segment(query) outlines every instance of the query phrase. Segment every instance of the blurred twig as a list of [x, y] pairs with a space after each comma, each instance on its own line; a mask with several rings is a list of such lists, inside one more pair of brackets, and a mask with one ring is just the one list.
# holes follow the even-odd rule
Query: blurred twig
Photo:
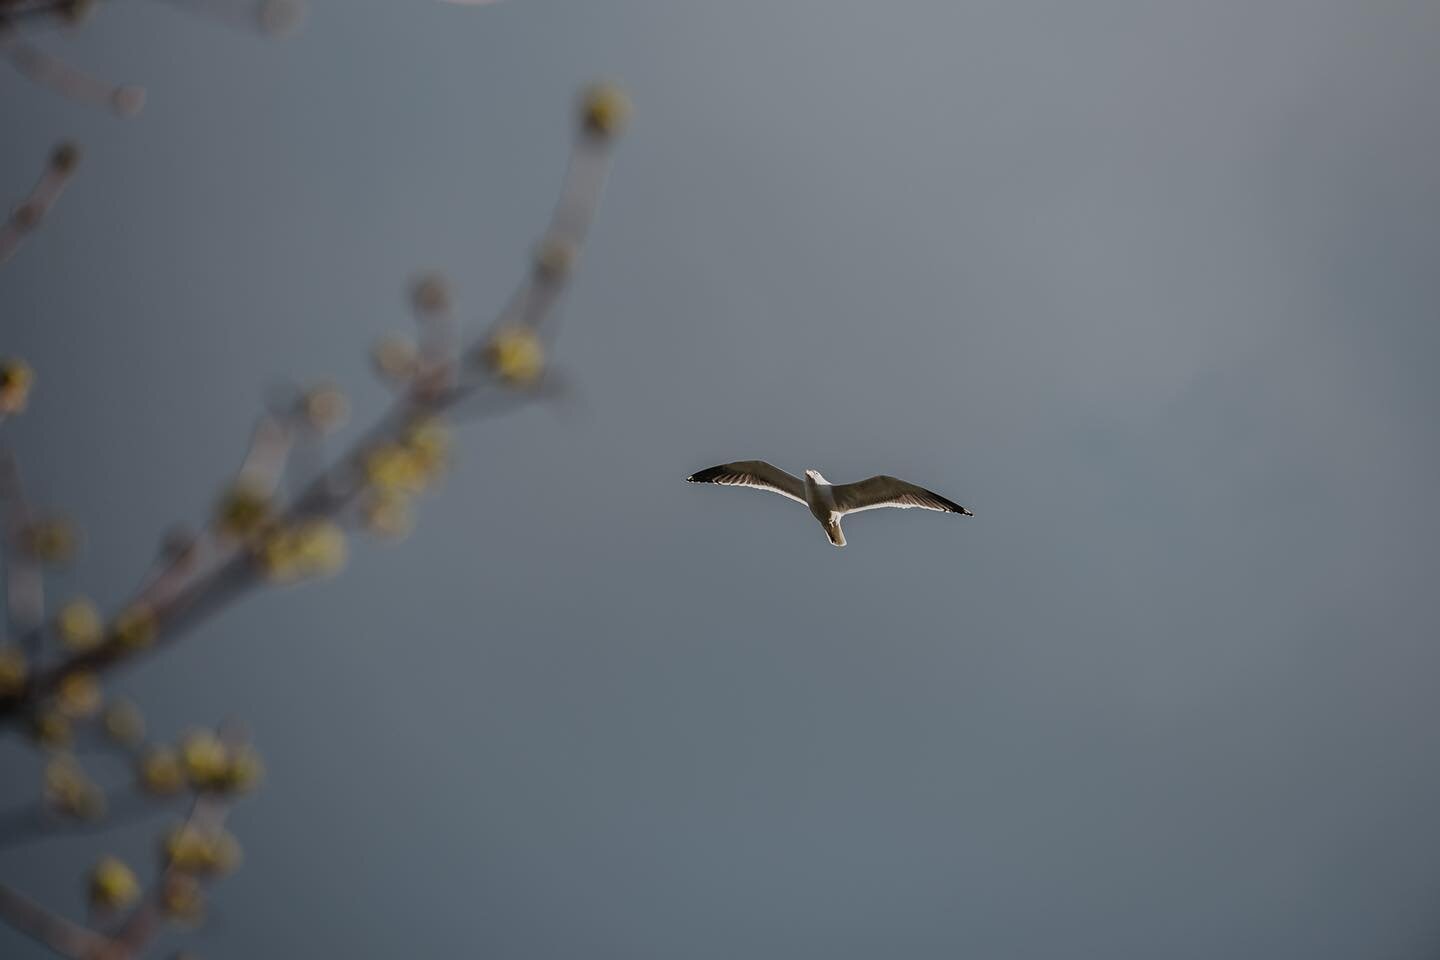
[[168, 4], [185, 9], [193, 13], [201, 14], [239, 28], [252, 27], [267, 35], [274, 36], [283, 35], [297, 28], [305, 16], [306, 4], [301, 0], [165, 0]]
[[55, 12], [61, 9], [68, 9], [68, 5], [54, 5], [50, 7], [28, 7], [14, 14], [0, 8], [0, 55], [19, 73], [37, 85], [44, 86], [74, 101], [108, 109], [122, 116], [133, 116], [143, 108], [146, 93], [142, 87], [128, 84], [113, 84], [85, 72], [37, 46], [26, 38], [23, 25], [58, 18], [63, 23], [78, 23], [78, 17]]
[[63, 918], [8, 886], [0, 883], [0, 918], [61, 956], [77, 960], [96, 960], [115, 957], [110, 940], [86, 927]]
[[26, 235], [36, 228], [59, 197], [78, 166], [80, 152], [77, 145], [68, 141], [58, 145], [53, 149], [41, 175], [31, 192], [10, 214], [4, 223], [0, 225], [0, 263], [7, 261], [19, 246]]
[[[103, 0], [0, 0], [0, 57], [8, 61], [15, 70], [33, 82], [73, 100], [111, 110], [121, 116], [134, 116], [145, 106], [145, 88], [130, 84], [114, 84], [81, 70], [30, 41], [34, 28], [58, 26], [73, 29], [86, 22], [101, 4]], [[241, 28], [252, 28], [270, 37], [290, 33], [303, 19], [305, 8], [303, 0], [168, 0], [169, 4]]]
[[[180, 915], [187, 919], [196, 920], [204, 905], [197, 900], [201, 896], [199, 881], [192, 869], [172, 852], [168, 855], [153, 886], [115, 933], [114, 939], [120, 950], [115, 955], [116, 960], [137, 956], [153, 940], [166, 916]], [[189, 815], [178, 830], [202, 837], [213, 837], [221, 833], [231, 805], [225, 797], [212, 794], [200, 794], [194, 801]], [[187, 902], [176, 902], [182, 896]]]
[[56, 816], [47, 803], [35, 801], [0, 812], [0, 850], [10, 849], [58, 836], [96, 834], [162, 814], [171, 808], [167, 798], [154, 798], [136, 788], [111, 793], [106, 803], [107, 812], [104, 819], [96, 821]]

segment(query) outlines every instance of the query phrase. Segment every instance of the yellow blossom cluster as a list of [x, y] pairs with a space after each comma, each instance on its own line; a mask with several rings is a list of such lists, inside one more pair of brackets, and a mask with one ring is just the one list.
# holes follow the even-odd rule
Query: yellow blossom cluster
[[[120, 700], [106, 706], [104, 692], [99, 678], [93, 670], [75, 667], [61, 674], [29, 718], [32, 738], [43, 747], [54, 751], [68, 747], [73, 739], [73, 723], [92, 720], [105, 708], [100, 724], [102, 731], [114, 742], [128, 746], [137, 744], [143, 735], [144, 724], [138, 708], [127, 701]], [[0, 652], [0, 695], [18, 696], [25, 692], [25, 662], [17, 648], [2, 648]]]
[[366, 497], [361, 506], [361, 518], [367, 530], [380, 536], [392, 539], [399, 539], [407, 535], [413, 527], [413, 512], [410, 505], [410, 498], [403, 494], [391, 492], [373, 492]]
[[530, 328], [518, 325], [499, 328], [491, 337], [483, 349], [481, 357], [485, 365], [504, 382], [513, 386], [527, 386], [533, 384], [540, 376], [545, 366], [545, 349], [537, 334]]
[[137, 650], [146, 648], [154, 643], [158, 635], [158, 623], [154, 611], [141, 601], [120, 612], [112, 622], [110, 628], [111, 641], [124, 650]]
[[426, 417], [415, 420], [403, 429], [396, 440], [377, 444], [364, 457], [365, 476], [371, 488], [384, 493], [399, 494], [415, 494], [430, 488], [440, 476], [448, 463], [450, 452], [450, 438], [448, 430], [439, 419]]
[[105, 856], [92, 867], [89, 878], [89, 900], [95, 908], [107, 911], [123, 910], [131, 906], [138, 900], [140, 893], [139, 881], [133, 871], [122, 861], [112, 856]]
[[318, 516], [271, 529], [256, 546], [254, 555], [265, 575], [274, 582], [290, 583], [338, 572], [345, 562], [347, 552], [345, 532], [333, 521]]
[[423, 491], [430, 481], [416, 461], [400, 443], [387, 442], [376, 446], [365, 456], [365, 473], [371, 487], [390, 493], [409, 494]]
[[401, 431], [398, 439], [375, 444], [362, 459], [367, 488], [359, 508], [361, 521], [368, 530], [381, 536], [399, 538], [407, 534], [413, 525], [412, 496], [431, 488], [443, 473], [450, 459], [450, 435], [447, 427], [438, 418], [424, 417], [413, 421]]
[[106, 803], [103, 791], [91, 781], [73, 757], [66, 754], [58, 754], [46, 764], [44, 775], [44, 796], [48, 806], [65, 815], [87, 820], [97, 820], [105, 815]]
[[76, 551], [79, 539], [78, 533], [69, 521], [59, 518], [47, 518], [34, 521], [24, 526], [20, 532], [19, 545], [26, 555], [37, 562], [54, 565], [62, 564], [70, 560]]
[[205, 903], [203, 889], [200, 883], [193, 875], [183, 872], [171, 872], [164, 877], [159, 894], [159, 902], [162, 910], [166, 916], [173, 920], [189, 924], [199, 923], [204, 917]]
[[178, 746], [154, 745], [144, 750], [138, 759], [137, 776], [141, 787], [148, 793], [159, 796], [174, 794], [187, 787], [197, 790], [231, 793], [245, 792], [253, 788], [263, 776], [263, 765], [257, 752], [247, 744], [227, 744], [210, 731], [194, 731], [181, 738]]
[[34, 374], [30, 367], [22, 361], [14, 358], [0, 359], [0, 415], [21, 413], [25, 410], [34, 381]]
[[628, 97], [616, 84], [601, 82], [592, 85], [583, 92], [580, 103], [580, 121], [582, 129], [587, 135], [599, 140], [609, 140], [621, 133], [631, 113], [631, 105]]
[[162, 840], [162, 852], [165, 863], [175, 869], [198, 875], [216, 875], [230, 872], [238, 865], [241, 857], [241, 848], [234, 836], [220, 828], [202, 828], [190, 823], [182, 823], [169, 830]]
[[133, 747], [139, 744], [144, 737], [145, 729], [144, 717], [136, 705], [126, 700], [117, 700], [108, 705], [102, 717], [102, 723], [105, 733], [113, 742], [126, 747]]
[[137, 767], [137, 776], [141, 788], [150, 794], [160, 796], [178, 793], [186, 784], [185, 771], [181, 764], [177, 751], [167, 746], [157, 746], [146, 749], [140, 756]]
[[16, 697], [24, 692], [29, 674], [29, 665], [23, 651], [18, 645], [8, 644], [0, 646], [0, 701]]
[[222, 791], [247, 791], [258, 782], [263, 771], [258, 755], [248, 744], [227, 744], [211, 731], [195, 731], [182, 738], [179, 747], [179, 758], [186, 778], [193, 788]]
[[98, 713], [103, 703], [103, 692], [99, 681], [93, 672], [81, 670], [64, 674], [56, 684], [54, 695], [56, 709], [64, 716], [72, 720], [88, 719]]
[[262, 533], [274, 522], [274, 506], [270, 493], [251, 481], [240, 480], [222, 496], [215, 509], [214, 527], [222, 536], [235, 540], [248, 540]]
[[52, 706], [46, 706], [35, 712], [30, 719], [30, 733], [35, 742], [48, 750], [61, 750], [69, 747], [73, 739], [73, 730], [70, 718], [60, 710]]
[[69, 652], [81, 653], [95, 648], [102, 642], [104, 633], [103, 623], [95, 605], [85, 598], [74, 598], [61, 605], [55, 615], [55, 630], [62, 644]]

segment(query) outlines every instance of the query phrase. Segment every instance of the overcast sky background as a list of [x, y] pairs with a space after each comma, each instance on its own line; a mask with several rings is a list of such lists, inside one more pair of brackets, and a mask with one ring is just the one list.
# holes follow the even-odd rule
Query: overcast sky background
[[[384, 408], [365, 355], [376, 335], [407, 329], [405, 287], [418, 269], [443, 269], [478, 327], [520, 277], [564, 171], [574, 90], [598, 75], [623, 81], [637, 105], [566, 311], [557, 358], [580, 387], [574, 404], [465, 428], [455, 469], [401, 546], [358, 544], [340, 580], [257, 596], [112, 685], [147, 705], [157, 737], [236, 714], [248, 719], [269, 766], [266, 786], [232, 816], [248, 860], [217, 888], [212, 923], [190, 942], [206, 957], [769, 958], [1430, 958], [1440, 949], [1440, 430], [1440, 109], [1440, 6], [1430, 0], [842, 2], [519, 0], [476, 9], [415, 0], [316, 0], [299, 35], [271, 43], [158, 3], [108, 3], [83, 31], [44, 42], [88, 70], [150, 88], [145, 113], [125, 122], [0, 74], [0, 195], [19, 197], [58, 138], [76, 136], [86, 152], [70, 191], [0, 275], [0, 352], [25, 355], [40, 375], [30, 414], [4, 427], [36, 495], [86, 528], [87, 552], [61, 585], [118, 604], [173, 521], [201, 521], [234, 467], [266, 389], [285, 378], [336, 380], [353, 393], [356, 428]], [[697, 468], [746, 457], [847, 480], [889, 471], [971, 506], [974, 519], [891, 511], [852, 518], [837, 552], [805, 511], [781, 498], [680, 482]], [[106, 849], [147, 865], [158, 821], [135, 830], [0, 851], [0, 879], [79, 917], [84, 869]], [[39, 764], [13, 737], [0, 744], [0, 801], [31, 797]], [[4, 929], [0, 956], [44, 956]]]

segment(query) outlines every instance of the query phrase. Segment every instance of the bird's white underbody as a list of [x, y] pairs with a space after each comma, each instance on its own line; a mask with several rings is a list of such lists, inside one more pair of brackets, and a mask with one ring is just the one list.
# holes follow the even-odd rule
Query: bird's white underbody
[[805, 470], [803, 480], [764, 461], [739, 461], [712, 467], [687, 477], [687, 481], [743, 486], [775, 492], [806, 505], [822, 526], [833, 546], [842, 547], [846, 544], [840, 521], [847, 514], [885, 507], [904, 509], [915, 508], [971, 516], [971, 511], [934, 492], [891, 476], [880, 475], [849, 484], [832, 484], [817, 470]]

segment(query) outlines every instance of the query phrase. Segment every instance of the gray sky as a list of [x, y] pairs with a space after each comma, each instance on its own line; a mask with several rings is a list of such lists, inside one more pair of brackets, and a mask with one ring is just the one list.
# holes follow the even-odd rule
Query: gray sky
[[[577, 409], [537, 409], [464, 431], [457, 467], [402, 546], [358, 546], [341, 580], [258, 596], [114, 685], [148, 704], [157, 735], [235, 712], [251, 720], [270, 777], [232, 819], [248, 853], [194, 944], [206, 957], [783, 958], [1421, 958], [1440, 943], [1440, 644], [1437, 394], [1440, 294], [1440, 5], [1420, 0], [841, 2], [518, 0], [476, 10], [417, 0], [318, 0], [299, 36], [269, 44], [156, 4], [113, 4], [56, 49], [103, 75], [149, 86], [146, 112], [123, 122], [4, 77], [0, 185], [18, 197], [57, 138], [76, 135], [87, 151], [75, 181], [43, 228], [0, 273], [2, 351], [26, 355], [41, 377], [30, 415], [6, 428], [37, 494], [84, 524], [89, 546], [67, 585], [118, 603], [170, 522], [201, 519], [237, 460], [264, 389], [282, 378], [333, 378], [352, 391], [360, 422], [383, 408], [364, 353], [375, 335], [406, 328], [404, 288], [419, 268], [446, 270], [467, 317], [489, 319], [521, 272], [563, 174], [572, 92], [597, 75], [623, 80], [637, 105], [571, 300], [558, 358], [581, 386]], [[681, 483], [696, 468], [754, 456], [842, 480], [891, 471], [966, 503], [975, 519], [887, 511], [851, 519], [843, 552], [783, 498]], [[80, 874], [103, 849], [147, 859], [152, 827], [0, 853], [0, 877], [77, 914]], [[0, 800], [30, 795], [36, 761], [7, 741]], [[0, 956], [29, 957], [32, 948], [0, 930]]]

